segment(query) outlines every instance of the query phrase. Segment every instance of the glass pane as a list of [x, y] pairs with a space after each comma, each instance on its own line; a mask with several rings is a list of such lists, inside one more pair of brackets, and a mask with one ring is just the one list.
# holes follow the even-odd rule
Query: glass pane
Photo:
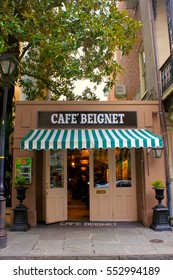
[[115, 151], [116, 173], [116, 187], [131, 187], [131, 161], [130, 150], [126, 148], [120, 149], [121, 148], [116, 148]]
[[94, 162], [94, 187], [97, 188], [105, 188], [109, 187], [109, 177], [108, 160], [108, 150], [101, 149], [98, 149], [94, 150], [93, 160]]
[[60, 151], [51, 150], [50, 153], [50, 187], [53, 188], [63, 188], [64, 186], [64, 181], [63, 164], [63, 151], [60, 150]]

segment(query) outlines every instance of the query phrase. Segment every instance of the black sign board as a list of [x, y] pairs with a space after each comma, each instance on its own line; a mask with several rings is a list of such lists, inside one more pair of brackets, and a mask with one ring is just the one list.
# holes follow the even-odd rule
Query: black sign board
[[100, 112], [96, 111], [88, 112], [77, 112], [73, 111], [67, 112], [62, 111], [64, 112], [57, 111], [59, 112], [45, 111], [42, 111], [38, 112], [38, 128], [70, 128], [93, 127], [125, 127], [137, 127], [137, 112], [133, 111], [126, 111], [106, 112], [104, 111]]

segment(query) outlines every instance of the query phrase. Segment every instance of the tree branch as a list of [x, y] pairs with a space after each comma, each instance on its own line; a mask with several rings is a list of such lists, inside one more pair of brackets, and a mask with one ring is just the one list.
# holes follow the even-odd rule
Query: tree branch
[[24, 56], [25, 54], [32, 45], [32, 42], [29, 42], [23, 49], [20, 56], [19, 55], [19, 60], [21, 60]]

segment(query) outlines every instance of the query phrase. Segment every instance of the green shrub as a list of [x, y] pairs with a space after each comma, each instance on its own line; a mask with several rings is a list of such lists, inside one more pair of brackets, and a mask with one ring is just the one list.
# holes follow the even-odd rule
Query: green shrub
[[16, 176], [14, 182], [15, 185], [20, 186], [26, 185], [26, 178], [23, 176]]
[[162, 181], [163, 180], [156, 180], [151, 183], [154, 188], [165, 188], [165, 186]]

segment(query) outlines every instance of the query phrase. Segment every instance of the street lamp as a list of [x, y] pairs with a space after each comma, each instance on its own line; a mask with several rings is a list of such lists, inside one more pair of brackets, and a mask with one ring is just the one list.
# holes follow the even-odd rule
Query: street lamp
[[12, 78], [17, 67], [17, 62], [13, 56], [9, 53], [5, 53], [0, 56], [0, 75], [1, 73], [0, 79], [2, 80], [2, 84], [4, 88], [3, 104], [2, 111], [1, 121], [0, 142], [0, 249], [6, 248], [7, 244], [7, 234], [5, 230], [5, 218], [6, 200], [4, 196], [5, 192], [4, 179], [4, 173], [5, 151], [5, 139], [6, 119], [6, 115], [8, 96], [8, 90], [10, 86], [12, 79]]

